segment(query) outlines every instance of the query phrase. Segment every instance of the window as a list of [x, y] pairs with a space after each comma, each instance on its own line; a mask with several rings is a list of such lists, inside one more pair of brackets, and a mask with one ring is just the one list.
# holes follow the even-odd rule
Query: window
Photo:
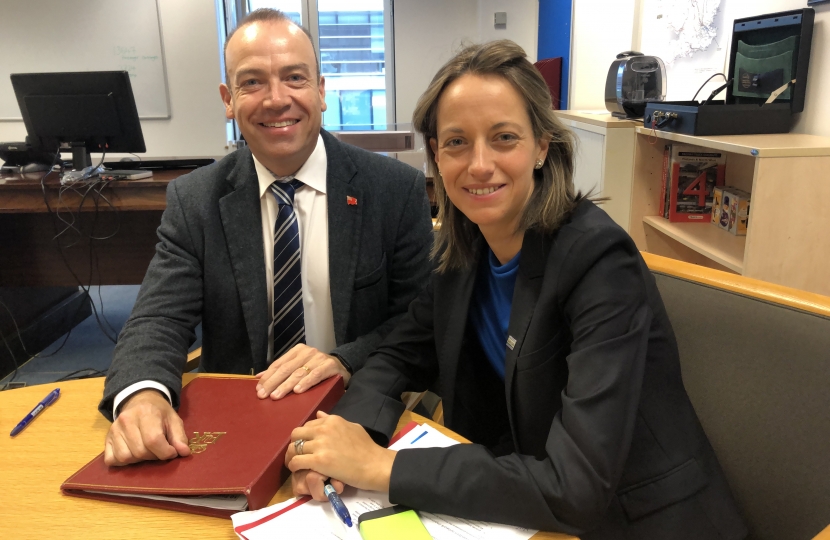
[[394, 123], [394, 88], [392, 0], [224, 0], [228, 30], [249, 11], [266, 7], [280, 9], [296, 22], [309, 29], [320, 57], [321, 74], [326, 78], [326, 98], [327, 110], [324, 114], [323, 125], [330, 130], [357, 130], [386, 129], [387, 124]]

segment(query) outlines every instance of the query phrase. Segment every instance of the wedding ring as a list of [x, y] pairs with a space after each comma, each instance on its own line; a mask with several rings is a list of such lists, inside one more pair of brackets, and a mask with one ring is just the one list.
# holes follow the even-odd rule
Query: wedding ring
[[295, 451], [296, 455], [303, 455], [303, 450], [304, 442], [306, 442], [302, 439], [299, 439], [294, 442]]
[[302, 368], [300, 369], [304, 369], [306, 372], [306, 374], [310, 373], [311, 369], [308, 366], [304, 365], [300, 367]]

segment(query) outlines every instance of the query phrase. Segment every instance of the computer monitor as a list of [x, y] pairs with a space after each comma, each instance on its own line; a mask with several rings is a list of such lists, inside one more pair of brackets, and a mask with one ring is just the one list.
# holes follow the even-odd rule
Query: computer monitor
[[72, 152], [74, 169], [80, 170], [91, 165], [90, 152], [114, 152], [137, 153], [146, 151], [144, 140], [128, 72], [124, 71], [103, 71], [99, 72], [79, 72], [11, 74], [11, 81], [28, 134], [27, 142], [33, 147], [54, 153], [60, 148]]

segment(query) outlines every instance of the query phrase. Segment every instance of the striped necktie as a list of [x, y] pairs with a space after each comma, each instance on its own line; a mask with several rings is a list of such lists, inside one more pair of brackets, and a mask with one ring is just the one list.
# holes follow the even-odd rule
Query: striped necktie
[[293, 206], [295, 191], [304, 184], [290, 176], [271, 183], [270, 189], [278, 204], [279, 210], [275, 225], [274, 244], [273, 301], [273, 333], [274, 337], [273, 348], [274, 354], [273, 359], [277, 359], [298, 343], [305, 343], [305, 336], [301, 273], [301, 258], [299, 232], [297, 216]]

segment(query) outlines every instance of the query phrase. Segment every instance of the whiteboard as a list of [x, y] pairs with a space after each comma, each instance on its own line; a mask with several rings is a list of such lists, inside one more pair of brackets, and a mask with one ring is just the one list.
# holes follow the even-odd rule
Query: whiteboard
[[126, 70], [129, 74], [140, 118], [170, 118], [170, 108], [158, 0], [4, 0], [0, 18], [0, 120], [22, 120], [9, 76], [13, 73]]

